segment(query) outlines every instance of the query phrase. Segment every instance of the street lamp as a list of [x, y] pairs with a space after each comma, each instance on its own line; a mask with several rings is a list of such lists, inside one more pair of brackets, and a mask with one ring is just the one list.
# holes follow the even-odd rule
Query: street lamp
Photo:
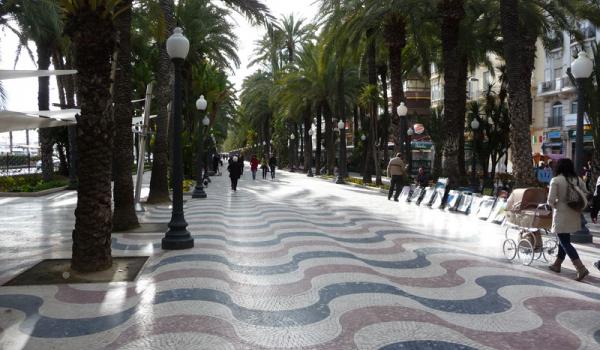
[[308, 138], [307, 142], [309, 142], [310, 147], [307, 148], [309, 149], [308, 156], [308, 170], [307, 175], [308, 177], [312, 177], [314, 176], [312, 170], [312, 137], [314, 133], [312, 124], [311, 127], [308, 131], [309, 138]]
[[343, 148], [345, 148], [345, 125], [344, 121], [340, 119], [337, 124], [337, 127], [339, 131], [339, 141], [338, 172], [335, 184], [345, 184], [344, 180], [345, 170], [344, 172], [345, 159], [342, 159], [345, 152], [343, 152]]
[[[583, 146], [584, 133], [583, 126], [583, 120], [586, 107], [584, 89], [587, 82], [593, 71], [594, 66], [592, 61], [584, 51], [578, 52], [578, 57], [571, 64], [571, 72], [576, 81], [578, 97], [577, 102], [576, 140], [575, 155], [575, 168], [577, 175], [582, 171], [584, 163], [583, 156], [584, 147]], [[583, 215], [581, 215], [582, 229], [574, 234], [571, 235], [571, 241], [578, 243], [592, 243], [592, 237], [586, 225], [587, 223]]]
[[[204, 136], [201, 133], [198, 137], [197, 154], [197, 162], [198, 168], [196, 176], [196, 185], [192, 194], [192, 198], [206, 198], [207, 196], [204, 190], [203, 185], [203, 169], [202, 152], [203, 146], [202, 144]], [[205, 111], [207, 107], [207, 102], [202, 94], [196, 102], [196, 107], [201, 113]], [[205, 126], [209, 124], [209, 120], [206, 114], [202, 120], [202, 124]]]
[[172, 146], [173, 167], [172, 172], [173, 195], [172, 212], [171, 220], [168, 225], [169, 229], [165, 234], [161, 243], [162, 249], [176, 250], [192, 248], [194, 245], [194, 240], [187, 228], [187, 223], [184, 216], [183, 205], [183, 166], [181, 141], [182, 119], [181, 115], [182, 107], [182, 98], [181, 94], [182, 86], [182, 65], [189, 51], [189, 41], [182, 33], [182, 28], [176, 27], [166, 43], [167, 52], [174, 65], [175, 70], [174, 91], [173, 135]]
[[[411, 157], [410, 156], [410, 136], [413, 134], [408, 134], [410, 129], [407, 125], [407, 119], [406, 117], [408, 113], [408, 109], [404, 102], [400, 102], [400, 103], [396, 110], [397, 113], [400, 118], [400, 134], [399, 132], [400, 140], [400, 146], [401, 153], [404, 153], [406, 162], [409, 162], [409, 169], [411, 168], [410, 161]], [[409, 137], [405, 137], [405, 132]]]
[[367, 138], [365, 134], [362, 134], [360, 137], [361, 141], [364, 141], [362, 142], [366, 141], [366, 137]]
[[477, 143], [477, 133], [481, 123], [475, 118], [471, 121], [470, 125], [473, 132], [472, 149], [472, 184], [475, 189], [478, 189], [479, 185], [479, 182], [477, 178], [477, 160], [476, 155], [477, 151], [476, 147]]

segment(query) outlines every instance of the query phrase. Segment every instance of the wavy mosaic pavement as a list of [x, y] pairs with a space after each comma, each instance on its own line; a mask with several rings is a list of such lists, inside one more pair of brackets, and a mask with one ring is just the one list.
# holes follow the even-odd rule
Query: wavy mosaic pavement
[[[216, 349], [513, 349], [600, 349], [600, 292], [597, 276], [590, 276], [589, 284], [572, 282], [567, 268], [563, 276], [510, 264], [499, 258], [496, 243], [501, 241], [499, 227], [485, 223], [469, 224], [470, 218], [434, 211], [418, 212], [418, 208], [388, 202], [379, 194], [342, 187], [317, 179], [281, 172], [280, 182], [242, 180], [238, 193], [230, 193], [223, 177], [214, 177], [206, 199], [186, 201], [186, 218], [195, 239], [195, 249], [183, 251], [161, 251], [162, 232], [113, 234], [113, 255], [151, 255], [136, 282], [80, 285], [74, 284], [27, 287], [0, 287], [0, 349], [151, 349], [195, 348]], [[14, 241], [0, 243], [0, 282], [46, 257], [68, 257], [70, 250], [69, 219], [52, 227], [57, 231], [24, 248]], [[166, 222], [171, 215], [168, 206], [150, 207], [141, 219], [146, 222]], [[69, 195], [49, 198], [50, 205], [70, 208]], [[34, 208], [23, 213], [22, 221], [35, 219]]]

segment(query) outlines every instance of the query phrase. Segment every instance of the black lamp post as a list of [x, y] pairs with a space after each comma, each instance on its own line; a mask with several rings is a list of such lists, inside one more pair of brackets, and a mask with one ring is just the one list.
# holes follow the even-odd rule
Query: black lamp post
[[[584, 133], [584, 115], [586, 106], [585, 101], [585, 85], [593, 71], [593, 63], [584, 51], [580, 51], [578, 57], [571, 64], [571, 72], [576, 81], [578, 97], [577, 104], [576, 138], [575, 157], [575, 169], [577, 174], [580, 174], [583, 169], [584, 161], [584, 147], [583, 143]], [[582, 213], [581, 218], [582, 226], [581, 230], [571, 235], [571, 241], [578, 243], [592, 243], [592, 237], [589, 230], [586, 226], [587, 222]]]
[[407, 131], [406, 147], [406, 151], [408, 155], [406, 160], [407, 162], [409, 176], [411, 174], [412, 170], [412, 157], [410, 156], [412, 151], [411, 147], [412, 139], [413, 134], [414, 136], [414, 131], [412, 128], [408, 128]]
[[[198, 137], [197, 154], [197, 165], [198, 167], [196, 177], [196, 184], [194, 190], [192, 194], [192, 198], [206, 198], [207, 195], [203, 187], [203, 163], [202, 158], [203, 140], [206, 135], [202, 135], [202, 130]], [[207, 102], [202, 94], [196, 102], [196, 108], [201, 112], [205, 111], [207, 106]], [[203, 126], [204, 124], [204, 119], [208, 120], [209, 119], [205, 116], [202, 121]]]
[[345, 159], [342, 159], [344, 154], [345, 146], [346, 148], [345, 141], [345, 123], [341, 120], [337, 123], [337, 127], [339, 131], [339, 157], [338, 172], [335, 184], [345, 184], [344, 180], [345, 172]]
[[166, 43], [166, 49], [175, 67], [173, 129], [172, 151], [173, 161], [172, 177], [173, 191], [172, 216], [168, 225], [169, 229], [162, 240], [162, 249], [175, 250], [192, 248], [194, 245], [194, 240], [187, 228], [187, 223], [184, 216], [183, 205], [183, 167], [181, 141], [182, 120], [181, 116], [182, 104], [182, 98], [181, 94], [182, 84], [182, 75], [181, 68], [189, 50], [189, 42], [182, 33], [182, 28], [176, 27], [174, 32], [168, 39]]
[[475, 190], [479, 190], [479, 183], [477, 175], [477, 141], [478, 131], [480, 124], [476, 117], [470, 123], [473, 134], [472, 147], [472, 185]]
[[407, 141], [408, 137], [404, 133], [408, 133], [407, 123], [406, 116], [408, 113], [408, 109], [404, 102], [400, 102], [400, 103], [396, 110], [397, 113], [400, 118], [401, 125], [400, 128], [401, 129], [399, 134], [400, 136], [400, 150], [405, 156], [407, 162], [409, 159], [408, 155], [409, 153], [408, 146], [410, 145]]

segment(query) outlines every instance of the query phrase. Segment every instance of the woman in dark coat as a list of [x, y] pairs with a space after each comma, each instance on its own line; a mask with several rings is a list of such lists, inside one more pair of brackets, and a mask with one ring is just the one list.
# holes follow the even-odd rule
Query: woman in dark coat
[[242, 173], [242, 166], [240, 162], [239, 163], [237, 157], [233, 156], [233, 161], [229, 164], [228, 169], [231, 182], [231, 187], [233, 191], [237, 191], [237, 186], [238, 180], [240, 177]]

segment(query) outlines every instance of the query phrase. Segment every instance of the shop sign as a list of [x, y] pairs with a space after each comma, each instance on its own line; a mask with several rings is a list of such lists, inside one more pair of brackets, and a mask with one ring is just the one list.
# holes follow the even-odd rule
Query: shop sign
[[412, 141], [411, 144], [411, 149], [416, 150], [429, 150], [433, 147], [432, 142], [426, 141]]
[[[584, 130], [584, 142], [593, 142], [593, 137], [591, 131], [588, 131]], [[575, 140], [576, 138], [576, 130], [569, 130], [568, 135], [569, 133], [569, 139], [571, 140]]]
[[549, 131], [547, 134], [547, 139], [561, 139], [561, 134], [560, 130], [556, 130], [554, 131]]

